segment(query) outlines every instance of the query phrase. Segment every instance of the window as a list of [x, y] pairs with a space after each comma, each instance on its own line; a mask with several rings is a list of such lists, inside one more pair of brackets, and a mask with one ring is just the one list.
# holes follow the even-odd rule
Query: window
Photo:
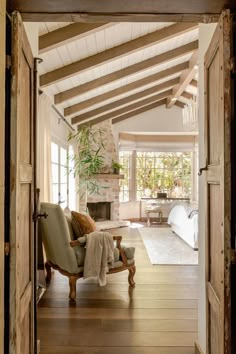
[[[74, 199], [71, 194], [74, 193], [74, 179], [72, 175], [68, 175], [68, 161], [67, 157], [68, 153], [68, 149], [67, 147], [52, 141], [51, 144], [51, 157], [52, 179], [52, 202], [55, 203], [60, 204], [63, 209], [67, 206], [74, 208]], [[70, 194], [69, 191], [69, 184], [70, 186]], [[70, 195], [70, 200], [68, 199]]]
[[125, 175], [124, 176], [124, 179], [121, 179], [120, 182], [120, 193], [119, 198], [120, 202], [126, 202], [130, 200], [130, 176], [131, 160], [132, 152], [126, 151], [122, 151], [120, 152], [119, 153], [119, 160], [120, 164], [124, 167], [121, 170], [121, 174]]
[[136, 159], [136, 199], [138, 200], [143, 196], [157, 197], [157, 192], [166, 192], [168, 197], [177, 197], [179, 198], [190, 197], [191, 193], [191, 173], [192, 157], [190, 152], [137, 152]]

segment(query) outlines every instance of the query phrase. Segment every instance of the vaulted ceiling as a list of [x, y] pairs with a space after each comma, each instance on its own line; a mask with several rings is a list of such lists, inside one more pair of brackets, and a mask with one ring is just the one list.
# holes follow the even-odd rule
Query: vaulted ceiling
[[198, 24], [194, 23], [148, 22], [98, 23], [55, 23], [39, 23], [39, 41], [40, 57], [44, 60], [39, 66], [41, 89], [54, 98], [54, 104], [73, 125], [81, 125], [88, 121], [94, 123], [109, 119], [115, 123], [164, 104], [169, 110], [174, 105], [182, 107], [197, 94], [198, 64]]

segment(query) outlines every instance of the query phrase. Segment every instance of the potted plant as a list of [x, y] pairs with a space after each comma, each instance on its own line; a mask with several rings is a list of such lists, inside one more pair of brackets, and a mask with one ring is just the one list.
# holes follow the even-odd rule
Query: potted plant
[[112, 161], [112, 166], [111, 164], [113, 171], [114, 174], [118, 174], [120, 173], [120, 169], [124, 168], [123, 167], [121, 163], [120, 165], [120, 163], [113, 160]]
[[73, 142], [76, 146], [76, 152], [71, 156], [68, 157], [72, 163], [69, 165], [73, 166], [69, 168], [69, 173], [73, 173], [74, 177], [79, 176], [79, 185], [80, 199], [85, 199], [85, 210], [87, 205], [87, 194], [98, 193], [101, 186], [96, 179], [96, 174], [100, 173], [100, 172], [104, 166], [104, 157], [102, 153], [105, 149], [104, 140], [105, 142], [104, 132], [100, 129], [95, 128], [89, 125], [85, 125], [80, 128], [76, 133], [70, 133], [67, 140]]

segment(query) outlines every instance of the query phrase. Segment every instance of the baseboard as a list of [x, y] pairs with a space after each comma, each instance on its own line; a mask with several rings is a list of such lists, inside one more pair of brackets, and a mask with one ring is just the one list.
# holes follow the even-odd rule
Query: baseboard
[[200, 349], [200, 345], [197, 343], [199, 342], [195, 342], [195, 354], [204, 354], [201, 348]]

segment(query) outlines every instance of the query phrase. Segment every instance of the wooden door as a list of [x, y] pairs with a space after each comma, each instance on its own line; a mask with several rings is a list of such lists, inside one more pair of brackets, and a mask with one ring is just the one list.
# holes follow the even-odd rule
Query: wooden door
[[32, 354], [34, 350], [34, 269], [34, 227], [32, 219], [33, 213], [34, 192], [33, 185], [34, 176], [33, 145], [33, 73], [34, 61], [28, 41], [26, 36], [21, 18], [18, 13], [14, 13], [12, 17], [12, 72], [11, 95], [11, 123], [10, 131], [11, 135], [10, 188], [10, 345], [10, 354]]
[[231, 132], [232, 118], [231, 95], [231, 79], [230, 62], [232, 55], [232, 19], [228, 10], [221, 14], [217, 27], [209, 47], [205, 56], [205, 135], [205, 152], [207, 164], [206, 177], [206, 246], [207, 253], [206, 255], [207, 265], [206, 273], [207, 309], [207, 340], [208, 354], [227, 354], [231, 353], [231, 297], [230, 284], [231, 262], [231, 206], [232, 202], [231, 193]]

